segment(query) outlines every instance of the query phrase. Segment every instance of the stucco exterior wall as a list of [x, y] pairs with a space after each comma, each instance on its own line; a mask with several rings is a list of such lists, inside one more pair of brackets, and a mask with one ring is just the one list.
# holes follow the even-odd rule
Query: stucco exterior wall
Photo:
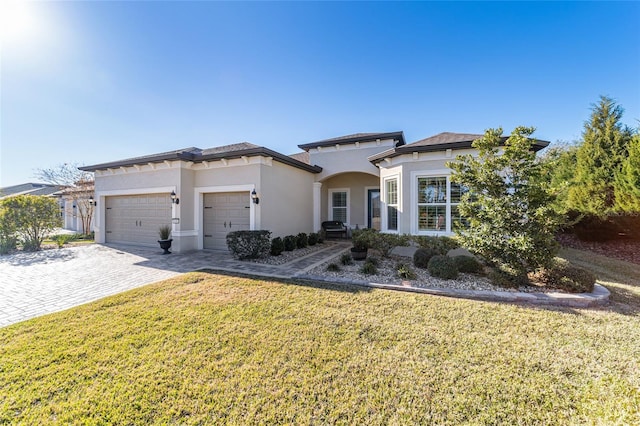
[[378, 169], [368, 161], [367, 157], [376, 154], [394, 147], [395, 143], [393, 140], [383, 140], [379, 142], [370, 142], [358, 144], [349, 144], [309, 149], [310, 164], [319, 166], [324, 169], [316, 178], [317, 181], [322, 181], [334, 175], [346, 172], [360, 172], [378, 176]]
[[273, 237], [291, 235], [295, 235], [301, 232], [309, 233], [314, 232], [313, 225], [313, 195], [312, 191], [315, 174], [276, 162], [270, 166], [263, 165], [261, 171], [261, 181], [256, 190], [260, 198], [260, 202], [257, 207], [261, 212], [261, 229], [271, 230]]

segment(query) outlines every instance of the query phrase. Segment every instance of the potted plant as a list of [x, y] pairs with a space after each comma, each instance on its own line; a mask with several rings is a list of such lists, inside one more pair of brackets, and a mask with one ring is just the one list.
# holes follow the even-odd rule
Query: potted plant
[[161, 245], [159, 246], [165, 251], [161, 254], [172, 254], [169, 250], [173, 240], [169, 238], [171, 231], [171, 225], [164, 225], [159, 228], [159, 234], [160, 238], [157, 242]]
[[369, 238], [369, 234], [364, 230], [354, 230], [352, 237], [352, 242], [353, 246], [351, 249], [351, 255], [354, 260], [365, 260], [367, 256], [368, 249], [370, 245]]

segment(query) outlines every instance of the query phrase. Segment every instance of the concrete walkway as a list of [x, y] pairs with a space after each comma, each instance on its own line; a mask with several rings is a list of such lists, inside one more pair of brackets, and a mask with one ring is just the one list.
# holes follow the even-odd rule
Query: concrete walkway
[[[162, 255], [160, 249], [120, 246], [92, 245], [0, 256], [0, 327], [5, 326], [39, 316], [63, 310], [198, 269], [209, 269], [239, 274], [287, 279], [295, 278], [318, 281], [328, 281], [323, 277], [309, 275], [308, 271], [349, 249], [351, 243], [339, 242], [323, 247], [317, 251], [281, 265], [273, 265], [236, 261], [227, 251], [199, 251], [182, 254]], [[518, 302], [547, 305], [560, 305], [576, 307], [587, 307], [608, 303], [609, 291], [598, 285], [594, 293], [586, 294], [500, 292], [419, 288], [362, 281], [344, 280], [340, 283], [395, 290], [410, 291], [445, 296], [507, 302]]]

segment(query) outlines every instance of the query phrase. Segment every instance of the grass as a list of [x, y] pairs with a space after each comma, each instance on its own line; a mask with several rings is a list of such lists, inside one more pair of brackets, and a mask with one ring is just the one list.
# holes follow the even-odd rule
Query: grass
[[[65, 311], [0, 329], [0, 423], [49, 424], [271, 424], [275, 423], [302, 424], [640, 424], [640, 290], [635, 268], [611, 272], [614, 303], [605, 309], [583, 310], [519, 306], [350, 287], [273, 282], [205, 273], [192, 273]], [[605, 269], [581, 251], [562, 254]]]

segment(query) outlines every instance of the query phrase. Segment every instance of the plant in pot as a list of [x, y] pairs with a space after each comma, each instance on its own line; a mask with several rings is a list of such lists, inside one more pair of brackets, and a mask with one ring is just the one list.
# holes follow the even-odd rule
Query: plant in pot
[[169, 238], [171, 231], [171, 225], [164, 225], [159, 228], [159, 234], [160, 238], [157, 242], [161, 245], [159, 246], [165, 251], [161, 254], [172, 254], [169, 250], [173, 240]]
[[351, 255], [354, 260], [365, 260], [367, 256], [368, 249], [370, 245], [369, 234], [363, 230], [353, 231], [352, 242], [353, 246], [351, 249]]

